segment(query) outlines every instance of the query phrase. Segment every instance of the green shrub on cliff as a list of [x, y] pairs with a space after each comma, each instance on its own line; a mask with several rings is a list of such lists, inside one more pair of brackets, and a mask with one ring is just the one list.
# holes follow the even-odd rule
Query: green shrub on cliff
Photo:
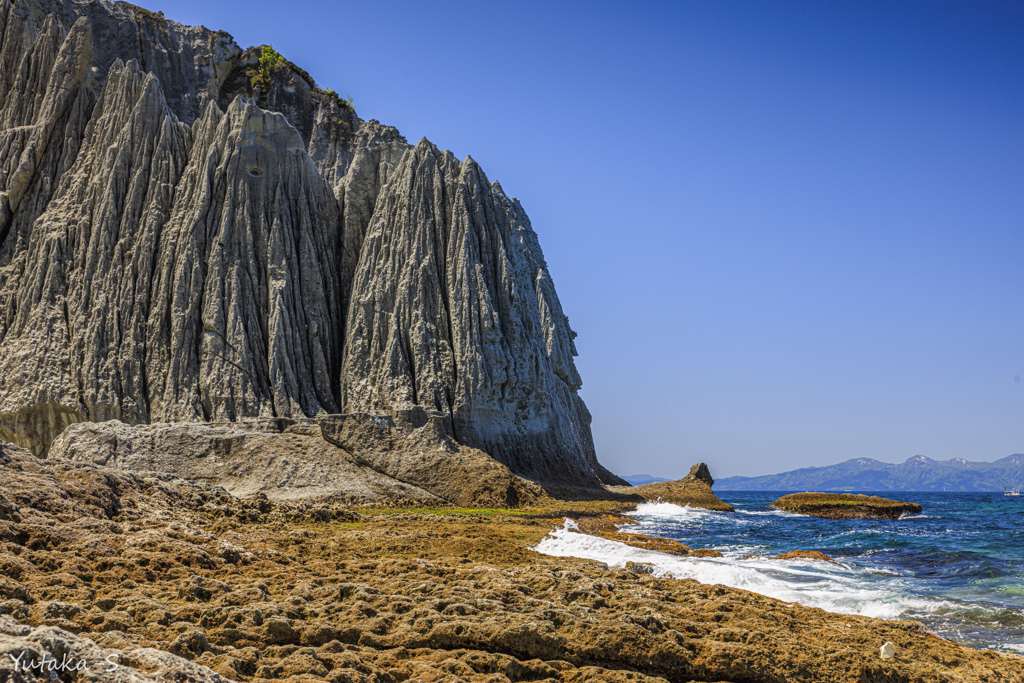
[[340, 107], [348, 108], [354, 111], [355, 110], [353, 97], [350, 96], [343, 98], [330, 88], [326, 88], [322, 92], [333, 99], [334, 103]]
[[272, 74], [275, 69], [281, 66], [285, 66], [304, 79], [312, 89], [317, 89], [316, 84], [308, 72], [286, 59], [270, 45], [262, 45], [260, 49], [260, 54], [256, 66], [250, 69], [246, 73], [250, 80], [250, 85], [253, 90], [260, 89], [264, 92], [268, 91], [272, 82]]
[[256, 66], [246, 72], [249, 77], [251, 86], [253, 90], [260, 89], [264, 92], [268, 91], [271, 83], [271, 74], [274, 68], [284, 63], [284, 58], [271, 46], [265, 45], [260, 48], [260, 55]]

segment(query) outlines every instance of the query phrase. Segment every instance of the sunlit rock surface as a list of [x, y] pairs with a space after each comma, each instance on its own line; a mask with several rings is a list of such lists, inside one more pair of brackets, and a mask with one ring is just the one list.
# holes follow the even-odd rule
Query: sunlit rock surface
[[461, 161], [425, 140], [413, 147], [392, 127], [359, 118], [352, 108], [284, 59], [265, 69], [261, 49], [241, 50], [227, 33], [185, 26], [127, 4], [76, 0], [0, 0], [0, 437], [45, 456], [60, 433], [70, 424], [116, 420], [127, 425], [201, 423], [359, 413], [388, 417], [417, 407], [438, 416], [439, 439], [487, 454], [516, 474], [558, 488], [598, 489], [602, 483], [624, 483], [597, 463], [570, 329], [527, 214], [470, 158]]

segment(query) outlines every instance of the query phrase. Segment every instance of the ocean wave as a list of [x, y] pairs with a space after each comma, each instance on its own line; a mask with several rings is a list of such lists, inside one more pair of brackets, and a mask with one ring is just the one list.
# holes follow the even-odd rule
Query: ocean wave
[[[1003, 643], [1022, 643], [1024, 631], [1024, 558], [1017, 533], [1024, 523], [1024, 507], [1006, 507], [1001, 497], [993, 503], [980, 496], [920, 495], [926, 514], [905, 515], [902, 520], [822, 520], [769, 508], [772, 493], [742, 495], [735, 515], [664, 503], [644, 504], [632, 512], [632, 523], [621, 530], [678, 540], [693, 547], [718, 548], [724, 555], [718, 558], [668, 558], [656, 555], [630, 555], [627, 560], [651, 562], [663, 576], [691, 577], [707, 583], [720, 583], [827, 610], [890, 618], [917, 619], [944, 636], [970, 645], [1003, 649]], [[614, 566], [625, 551], [619, 547], [590, 548], [588, 555], [576, 547], [580, 539], [562, 539], [559, 554], [593, 557]], [[796, 549], [821, 550], [844, 566], [802, 561], [781, 561], [766, 558]], [[753, 554], [767, 557], [743, 560]]]
[[773, 509], [767, 510], [752, 510], [736, 509], [735, 513], [753, 516], [789, 517], [787, 518], [805, 518], [808, 516], [786, 511]]
[[836, 538], [868, 534], [868, 535], [891, 534], [892, 530], [891, 529], [871, 528], [859, 528], [832, 534]]
[[725, 556], [734, 559], [741, 559], [749, 555], [756, 554], [762, 555], [766, 553], [770, 554], [771, 552], [767, 546], [763, 545], [731, 545], [731, 546], [717, 548], [723, 552]]
[[532, 549], [550, 556], [575, 557], [600, 561], [611, 567], [624, 567], [627, 562], [648, 563], [653, 566], [653, 575], [680, 579], [689, 578], [711, 585], [716, 584], [747, 590], [788, 602], [844, 613], [887, 619], [895, 619], [907, 614], [921, 614], [956, 609], [952, 603], [892, 592], [882, 588], [866, 585], [857, 572], [848, 571], [845, 567], [828, 565], [818, 562], [759, 559], [742, 560], [735, 557], [709, 558], [680, 557], [634, 547], [616, 541], [580, 533], [574, 523], [566, 519], [566, 523], [549, 533]]
[[725, 514], [704, 509], [658, 501], [639, 504], [635, 510], [625, 513], [626, 515], [645, 518], [645, 521], [664, 521], [677, 523], [684, 522], [697, 522], [705, 520], [711, 517], [724, 517]]

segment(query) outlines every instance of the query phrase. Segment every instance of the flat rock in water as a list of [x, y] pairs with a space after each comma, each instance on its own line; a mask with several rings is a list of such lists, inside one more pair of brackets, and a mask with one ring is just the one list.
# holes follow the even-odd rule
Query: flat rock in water
[[819, 551], [798, 550], [794, 550], [772, 556], [766, 556], [758, 554], [748, 554], [741, 559], [765, 559], [788, 560], [809, 560], [840, 564], [826, 554]]
[[897, 519], [904, 514], [916, 514], [922, 512], [922, 505], [914, 503], [899, 501], [861, 494], [805, 492], [786, 495], [773, 502], [770, 507], [793, 513], [830, 519]]

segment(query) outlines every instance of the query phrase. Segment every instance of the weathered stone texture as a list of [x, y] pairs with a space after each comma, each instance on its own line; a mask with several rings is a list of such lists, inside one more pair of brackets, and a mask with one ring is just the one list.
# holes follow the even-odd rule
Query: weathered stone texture
[[570, 481], [576, 473], [597, 471], [589, 429], [590, 416], [575, 392], [581, 383], [572, 362], [574, 336], [557, 301], [534, 233], [520, 206], [487, 178], [473, 159], [460, 162], [423, 139], [402, 161], [400, 167], [383, 188], [364, 241], [352, 291], [342, 373], [342, 407], [346, 412], [391, 410], [421, 404], [441, 413], [456, 440], [486, 450], [516, 471], [535, 471], [546, 479]]
[[0, 436], [44, 455], [67, 424], [116, 420], [132, 425], [276, 418], [303, 419], [321, 414], [364, 413], [387, 417], [416, 408], [440, 414], [440, 430], [454, 449], [482, 449], [516, 473], [556, 485], [593, 487], [619, 481], [597, 464], [575, 365], [572, 333], [554, 290], [535, 234], [523, 210], [469, 158], [462, 162], [423, 139], [414, 149], [394, 128], [358, 118], [352, 108], [287, 62], [273, 68], [266, 93], [252, 88], [247, 74], [259, 58], [259, 49], [241, 50], [227, 34], [179, 24], [129, 5], [98, 0], [0, 0]]
[[98, 465], [136, 472], [160, 472], [173, 474], [184, 479], [222, 486], [235, 496], [244, 497], [262, 494], [274, 500], [328, 497], [344, 505], [435, 505], [454, 502], [400, 479], [386, 475], [346, 454], [322, 436], [320, 428], [313, 420], [272, 419], [247, 419], [234, 422], [130, 425], [114, 420], [98, 423], [77, 423], [65, 430], [51, 446], [51, 458]]

